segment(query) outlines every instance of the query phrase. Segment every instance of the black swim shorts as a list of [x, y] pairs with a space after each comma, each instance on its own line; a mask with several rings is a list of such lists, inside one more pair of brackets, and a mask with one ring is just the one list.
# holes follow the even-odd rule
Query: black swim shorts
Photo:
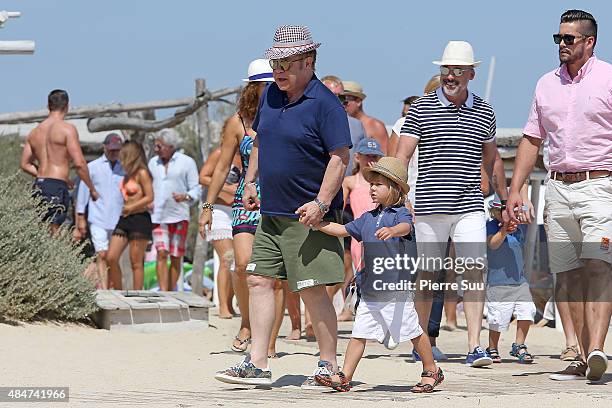
[[49, 206], [42, 220], [58, 225], [63, 224], [67, 217], [70, 201], [70, 197], [68, 185], [64, 180], [49, 178], [37, 178], [34, 183], [33, 188], [33, 197], [41, 197], [43, 201]]

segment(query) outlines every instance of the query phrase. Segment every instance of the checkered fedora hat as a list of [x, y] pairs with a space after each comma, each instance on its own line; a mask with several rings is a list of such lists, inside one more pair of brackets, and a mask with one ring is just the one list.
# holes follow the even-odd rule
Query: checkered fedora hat
[[315, 43], [312, 38], [310, 30], [307, 26], [285, 25], [277, 27], [273, 40], [273, 45], [264, 52], [264, 57], [272, 60], [277, 59], [283, 59], [293, 55], [302, 54], [314, 50], [319, 47], [322, 43]]

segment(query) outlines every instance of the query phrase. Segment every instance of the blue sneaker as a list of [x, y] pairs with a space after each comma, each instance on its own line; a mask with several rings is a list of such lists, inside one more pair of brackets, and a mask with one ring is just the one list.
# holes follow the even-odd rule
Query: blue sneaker
[[412, 354], [413, 360], [416, 362], [420, 362], [421, 360], [420, 356], [415, 349], [413, 349]]
[[432, 346], [432, 352], [434, 359], [436, 362], [440, 362], [447, 361], [448, 359], [448, 357], [436, 346]]
[[472, 367], [482, 367], [490, 365], [494, 362], [492, 359], [480, 346], [476, 346], [472, 352], [467, 354], [466, 360], [466, 364]]
[[272, 383], [271, 377], [272, 377], [271, 371], [267, 369], [263, 370], [256, 367], [254, 365], [250, 360], [250, 356], [248, 354], [243, 361], [225, 370], [217, 372], [214, 378], [219, 381], [231, 384], [262, 385], [268, 385]]

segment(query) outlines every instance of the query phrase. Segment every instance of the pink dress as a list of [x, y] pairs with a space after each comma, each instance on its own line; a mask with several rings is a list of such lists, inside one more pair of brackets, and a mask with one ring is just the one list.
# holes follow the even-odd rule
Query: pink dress
[[[349, 194], [350, 205], [355, 219], [359, 218], [362, 214], [375, 208], [375, 204], [370, 196], [370, 184], [365, 180], [360, 172], [356, 174], [356, 179], [354, 187]], [[351, 240], [351, 254], [353, 265], [356, 271], [358, 271], [363, 268], [362, 261], [362, 248], [361, 244], [353, 238]]]

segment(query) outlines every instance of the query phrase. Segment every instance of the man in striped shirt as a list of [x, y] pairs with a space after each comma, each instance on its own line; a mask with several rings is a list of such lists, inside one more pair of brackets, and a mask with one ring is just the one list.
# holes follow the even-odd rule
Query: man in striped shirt
[[[418, 168], [415, 197], [415, 229], [419, 256], [423, 258], [419, 278], [434, 281], [433, 275], [426, 272], [439, 272], [449, 265], [445, 257], [448, 238], [455, 243], [456, 257], [453, 261], [457, 273], [464, 271], [464, 281], [480, 283], [486, 262], [486, 227], [482, 192], [480, 187], [482, 163], [496, 191], [504, 203], [507, 196], [504, 180], [493, 176], [493, 166], [497, 152], [495, 140], [496, 128], [495, 115], [491, 106], [479, 97], [468, 91], [468, 84], [475, 76], [474, 68], [480, 63], [474, 60], [472, 45], [463, 41], [450, 41], [446, 48], [441, 61], [433, 61], [440, 66], [442, 87], [422, 97], [412, 105], [400, 133], [400, 140], [396, 156], [408, 163], [418, 144], [419, 149]], [[465, 311], [468, 328], [469, 350], [466, 363], [471, 366], [479, 367], [491, 364], [492, 360], [480, 346], [480, 333], [484, 302], [484, 293], [478, 285], [464, 292]], [[422, 327], [427, 328], [431, 306], [431, 290], [426, 286], [421, 294], [424, 300], [416, 302], [416, 307]]]

